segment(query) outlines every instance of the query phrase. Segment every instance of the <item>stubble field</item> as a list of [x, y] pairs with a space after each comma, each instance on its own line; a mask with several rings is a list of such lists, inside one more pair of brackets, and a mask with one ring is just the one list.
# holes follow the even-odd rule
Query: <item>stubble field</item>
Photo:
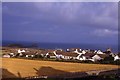
[[3, 58], [1, 59], [0, 60], [2, 60], [2, 65], [1, 69], [3, 69], [3, 77], [21, 77], [36, 76], [47, 75], [51, 75], [64, 74], [66, 72], [80, 72], [85, 71], [96, 70], [115, 69], [119, 67], [116, 65], [111, 65], [95, 64], [90, 64], [80, 63], [76, 63], [60, 62], [45, 61], [33, 60], [18, 59], [12, 58]]

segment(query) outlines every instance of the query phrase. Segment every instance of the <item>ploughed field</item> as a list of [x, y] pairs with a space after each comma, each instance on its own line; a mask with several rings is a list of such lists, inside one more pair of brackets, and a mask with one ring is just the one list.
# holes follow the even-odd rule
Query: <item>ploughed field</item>
[[108, 65], [98, 64], [94, 64], [78, 63], [62, 62], [45, 61], [33, 60], [20, 59], [12, 58], [2, 58], [2, 68], [0, 69], [4, 70], [1, 72], [3, 72], [3, 76], [4, 78], [17, 77], [22, 77], [37, 76], [44, 76], [48, 75], [46, 76], [61, 74], [72, 72], [80, 72], [94, 70], [98, 70], [115, 69], [119, 67], [116, 65]]

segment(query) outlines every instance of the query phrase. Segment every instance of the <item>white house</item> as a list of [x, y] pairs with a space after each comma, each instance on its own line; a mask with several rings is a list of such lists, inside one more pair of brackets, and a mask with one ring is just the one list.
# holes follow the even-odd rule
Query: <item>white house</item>
[[60, 48], [58, 48], [55, 50], [62, 51], [64, 50]]
[[3, 54], [3, 58], [10, 58], [10, 55], [9, 54], [5, 54], [4, 56]]
[[48, 52], [44, 50], [43, 50], [40, 52], [36, 53], [36, 55], [41, 55], [42, 57], [46, 57], [46, 54], [48, 54]]
[[102, 58], [98, 55], [97, 54], [95, 55], [91, 58], [95, 61], [101, 60]]
[[71, 49], [66, 49], [67, 52], [78, 52], [82, 50], [79, 48], [69, 48]]
[[120, 58], [117, 54], [116, 56], [115, 54], [114, 61], [119, 60], [120, 60]]
[[81, 51], [83, 50], [79, 49], [75, 49], [74, 53], [75, 53], [79, 54], [79, 56], [83, 54], [84, 54], [86, 53]]
[[98, 55], [97, 54], [92, 57], [93, 61], [97, 61], [103, 59]]
[[21, 53], [26, 51], [24, 50], [20, 50], [19, 48], [18, 53]]
[[13, 57], [15, 56], [15, 53], [9, 53], [10, 56]]
[[70, 49], [66, 49], [67, 52], [70, 52]]
[[92, 57], [93, 61], [97, 61], [102, 60], [109, 55], [106, 54], [96, 54]]
[[92, 57], [96, 54], [93, 53], [84, 53], [86, 54], [82, 54], [80, 57], [80, 60], [85, 60], [83, 61], [88, 60], [94, 61]]
[[25, 55], [26, 58], [31, 57], [29, 55]]
[[21, 57], [23, 54], [26, 58], [30, 57], [33, 58], [34, 57], [36, 53], [34, 52], [24, 52], [26, 53], [22, 53], [19, 54], [20, 57], [20, 54], [21, 54]]
[[99, 51], [98, 49], [97, 54], [105, 54], [100, 50]]
[[97, 50], [95, 50], [94, 53], [97, 53]]
[[55, 54], [56, 58], [60, 59], [58, 58], [67, 59], [78, 59], [79, 61], [80, 52], [77, 51], [77, 48], [75, 53], [74, 51], [72, 52], [68, 52], [60, 51], [56, 50], [52, 52]]
[[76, 50], [74, 51], [75, 53], [79, 53], [78, 49], [74, 49]]
[[46, 57], [49, 56], [51, 58], [56, 58], [56, 54], [53, 50], [49, 50], [46, 55]]
[[113, 53], [111, 53], [109, 54], [113, 57], [117, 56]]
[[30, 55], [29, 54], [25, 55], [26, 58], [30, 57], [32, 58], [36, 55], [31, 55], [33, 54]]
[[79, 60], [83, 61], [87, 60], [85, 56], [81, 55], [79, 58]]
[[86, 50], [78, 49], [77, 48], [74, 52], [78, 54], [79, 54], [80, 57], [81, 55], [86, 53]]
[[52, 52], [55, 54], [56, 58], [60, 59], [60, 57], [61, 59], [63, 55], [62, 54], [63, 51], [60, 51], [56, 50]]
[[87, 52], [84, 50], [82, 50], [82, 54], [85, 54]]
[[69, 59], [67, 60], [72, 59], [79, 59], [79, 57], [80, 55], [76, 53], [70, 52], [64, 52], [64, 54], [63, 52], [61, 57], [64, 59]]

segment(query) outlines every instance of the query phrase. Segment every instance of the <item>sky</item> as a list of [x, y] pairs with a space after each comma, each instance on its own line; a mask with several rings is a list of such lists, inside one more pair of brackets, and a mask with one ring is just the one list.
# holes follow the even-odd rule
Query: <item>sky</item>
[[40, 42], [69, 43], [81, 43], [100, 44], [117, 44], [118, 42], [118, 3], [116, 2], [3, 2], [2, 7], [2, 40], [5, 41], [19, 41]]

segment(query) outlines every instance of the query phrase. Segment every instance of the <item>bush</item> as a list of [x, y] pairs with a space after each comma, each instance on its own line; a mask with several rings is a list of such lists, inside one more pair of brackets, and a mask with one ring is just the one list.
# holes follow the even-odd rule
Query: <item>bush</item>
[[45, 58], [41, 55], [35, 55], [34, 58]]
[[86, 60], [82, 62], [86, 63], [93, 63], [95, 62], [88, 60]]
[[115, 63], [113, 64], [120, 65], [120, 60], [117, 60], [113, 62]]
[[110, 54], [109, 56], [104, 58], [104, 61], [114, 61], [114, 56], [113, 58]]
[[47, 58], [50, 58], [49, 54], [48, 56], [47, 54]]

